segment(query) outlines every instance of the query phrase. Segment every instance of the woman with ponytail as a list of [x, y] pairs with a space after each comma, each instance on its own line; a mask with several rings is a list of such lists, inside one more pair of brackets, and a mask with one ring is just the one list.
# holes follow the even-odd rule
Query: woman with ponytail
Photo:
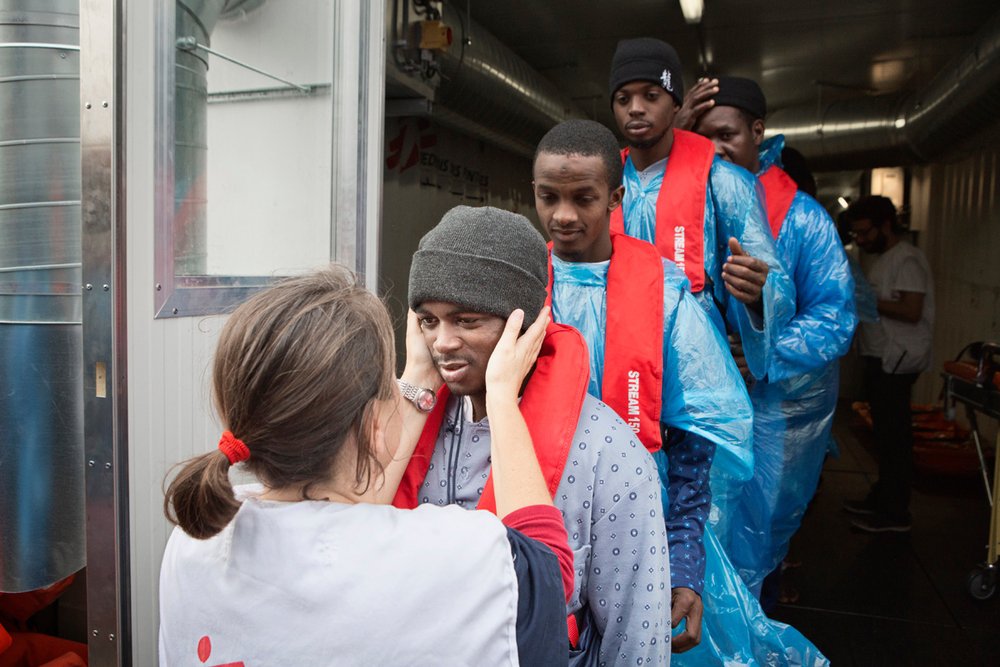
[[[499, 402], [492, 446], [506, 469], [496, 476], [497, 495], [509, 498], [498, 514], [425, 504], [412, 511], [390, 506], [428, 415], [401, 396], [395, 377], [392, 325], [383, 304], [345, 268], [334, 267], [285, 281], [252, 297], [232, 314], [222, 331], [213, 364], [213, 394], [224, 430], [217, 449], [183, 463], [167, 489], [164, 506], [168, 518], [177, 525], [168, 543], [160, 570], [160, 664], [307, 665], [547, 665], [567, 662], [564, 596], [572, 589], [572, 558], [560, 512], [553, 507], [525, 425], [517, 409], [518, 392], [539, 351], [548, 316], [547, 310], [519, 337], [524, 313], [515, 310], [490, 360], [487, 375], [491, 401]], [[411, 312], [408, 323], [406, 368], [401, 381], [435, 390], [442, 385]], [[232, 487], [228, 474], [237, 464], [260, 483]]]

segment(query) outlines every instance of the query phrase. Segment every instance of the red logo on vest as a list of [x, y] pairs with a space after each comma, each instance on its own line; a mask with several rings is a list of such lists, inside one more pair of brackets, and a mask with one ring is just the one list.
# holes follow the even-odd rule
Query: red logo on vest
[[[205, 663], [209, 658], [211, 656], [212, 648], [210, 637], [206, 635], [199, 640], [197, 648], [197, 654], [200, 662]], [[245, 663], [241, 660], [236, 662], [222, 663], [210, 666], [211, 667], [245, 667]]]

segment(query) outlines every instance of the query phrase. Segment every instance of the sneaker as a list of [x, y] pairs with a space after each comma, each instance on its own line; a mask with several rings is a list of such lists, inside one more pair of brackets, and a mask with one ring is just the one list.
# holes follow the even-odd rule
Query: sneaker
[[877, 514], [877, 508], [873, 499], [870, 495], [860, 500], [846, 500], [842, 502], [842, 509], [851, 514], [866, 516]]
[[873, 514], [869, 516], [861, 517], [852, 521], [851, 525], [855, 528], [862, 531], [872, 533], [892, 532], [901, 533], [905, 533], [911, 531], [911, 522], [909, 518], [901, 519], [894, 518], [883, 514]]

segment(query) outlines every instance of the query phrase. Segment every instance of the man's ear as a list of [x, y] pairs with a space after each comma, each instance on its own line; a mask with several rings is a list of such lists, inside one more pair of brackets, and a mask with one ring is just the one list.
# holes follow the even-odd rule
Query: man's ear
[[763, 119], [755, 119], [750, 128], [754, 143], [756, 147], [760, 146], [763, 140], [765, 131], [765, 125]]
[[620, 206], [622, 202], [624, 193], [624, 185], [619, 185], [618, 187], [610, 192], [608, 211], [611, 212]]

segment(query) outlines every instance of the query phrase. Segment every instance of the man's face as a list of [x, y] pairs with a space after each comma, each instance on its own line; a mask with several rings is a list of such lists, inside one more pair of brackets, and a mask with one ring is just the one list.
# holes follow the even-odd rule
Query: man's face
[[712, 108], [701, 116], [695, 126], [694, 131], [709, 139], [714, 143], [717, 155], [728, 161], [755, 173], [759, 167], [758, 149], [763, 139], [764, 127], [762, 120], [753, 120], [752, 125], [748, 125], [746, 118], [735, 106], [718, 106]]
[[624, 85], [613, 95], [612, 106], [618, 127], [629, 146], [639, 149], [649, 149], [658, 144], [670, 130], [678, 108], [672, 96], [657, 83], [642, 81], [635, 81]]
[[485, 377], [488, 361], [504, 330], [505, 320], [497, 316], [469, 311], [455, 304], [443, 302], [423, 302], [416, 310], [424, 340], [430, 350], [434, 364], [451, 392], [457, 396], [484, 394], [486, 390]]
[[583, 262], [604, 261], [610, 257], [611, 248], [609, 231], [610, 213], [621, 203], [622, 187], [610, 191], [606, 167], [599, 156], [561, 155], [543, 152], [537, 156], [533, 169], [535, 202], [541, 224], [552, 241], [555, 253], [564, 260]]
[[868, 253], [877, 254], [884, 252], [886, 248], [888, 239], [884, 231], [880, 226], [874, 225], [870, 219], [864, 218], [851, 221], [851, 228], [850, 235], [858, 246], [864, 251]]

